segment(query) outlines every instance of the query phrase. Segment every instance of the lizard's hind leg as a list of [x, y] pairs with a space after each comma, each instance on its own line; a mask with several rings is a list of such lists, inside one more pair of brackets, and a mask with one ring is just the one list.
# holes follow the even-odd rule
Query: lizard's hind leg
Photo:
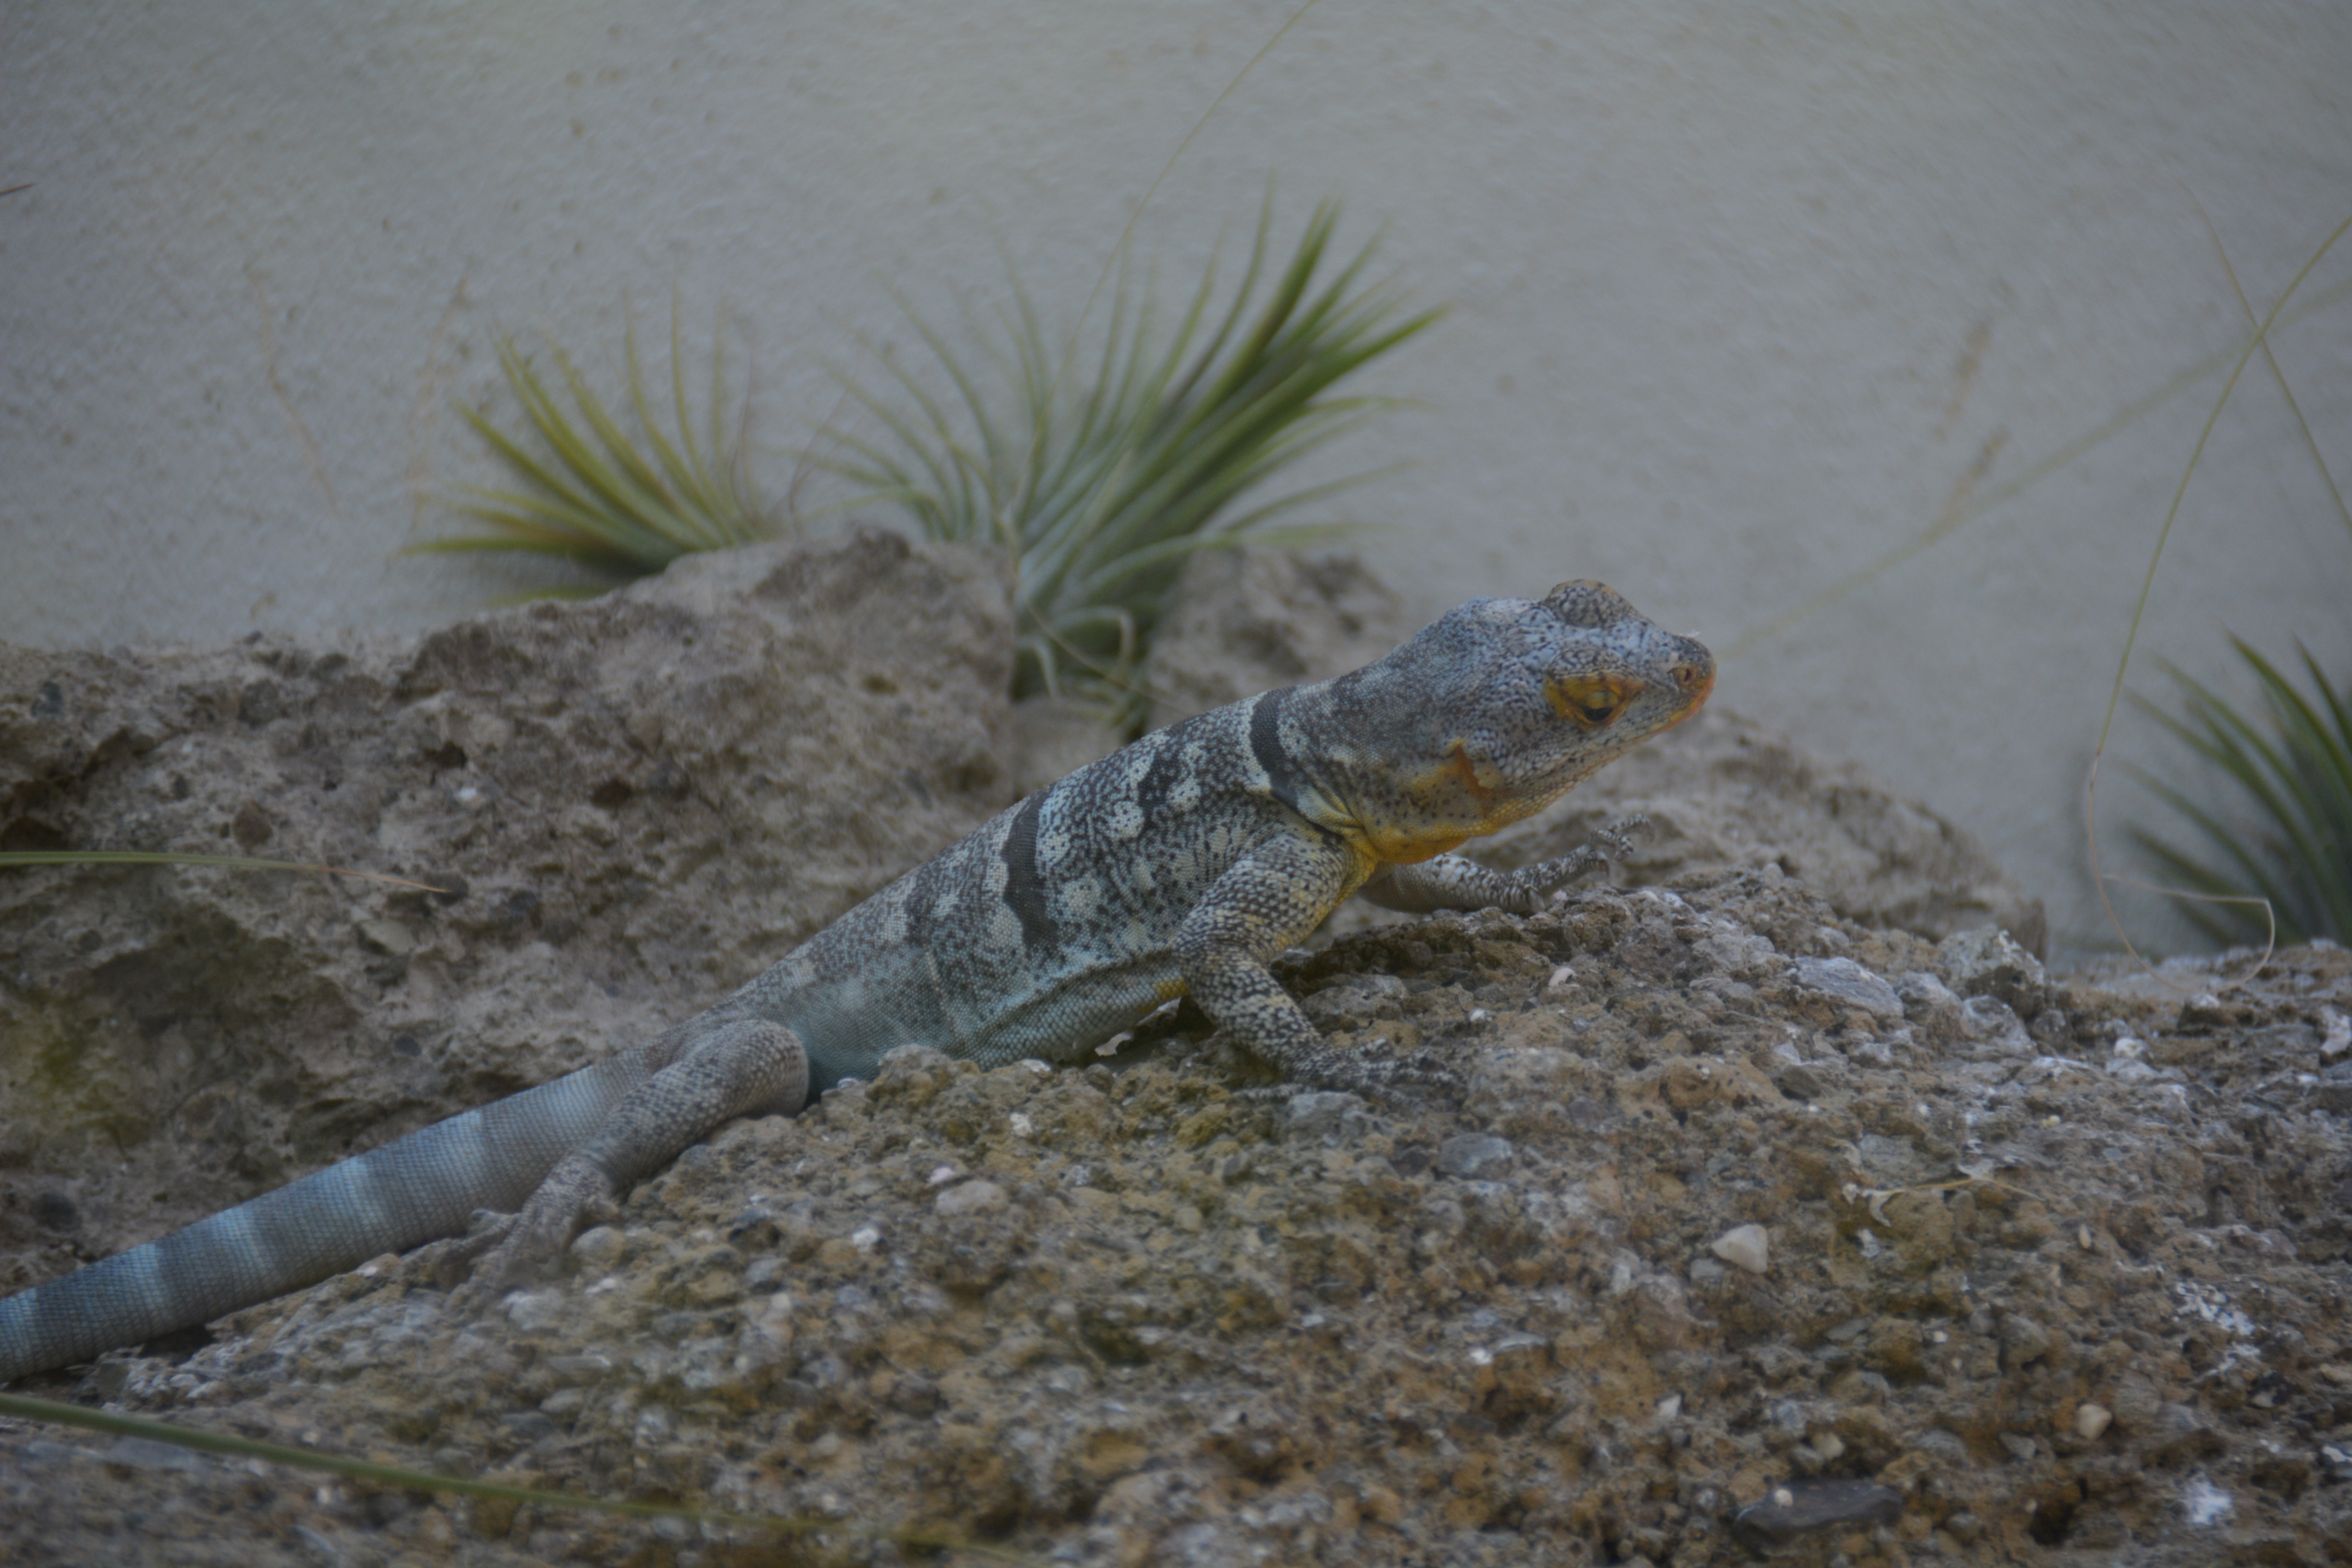
[[580, 1230], [616, 1217], [618, 1201], [636, 1182], [670, 1164], [679, 1154], [732, 1118], [769, 1109], [798, 1110], [806, 1100], [809, 1072], [805, 1051], [792, 1030], [770, 1021], [734, 1019], [713, 1024], [688, 1040], [671, 1061], [624, 1095], [593, 1134], [559, 1161], [519, 1211], [476, 1230], [459, 1244], [461, 1256], [487, 1252], [452, 1301], [462, 1310], [476, 1310], [562, 1251]]

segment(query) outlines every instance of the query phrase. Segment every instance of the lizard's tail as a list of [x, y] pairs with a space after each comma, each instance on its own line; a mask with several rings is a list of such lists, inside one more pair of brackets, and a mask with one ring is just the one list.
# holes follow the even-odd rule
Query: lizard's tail
[[439, 1123], [146, 1243], [0, 1301], [0, 1383], [202, 1322], [307, 1285], [384, 1253], [464, 1231], [475, 1210], [518, 1208], [563, 1154], [585, 1139], [646, 1072], [631, 1051]]

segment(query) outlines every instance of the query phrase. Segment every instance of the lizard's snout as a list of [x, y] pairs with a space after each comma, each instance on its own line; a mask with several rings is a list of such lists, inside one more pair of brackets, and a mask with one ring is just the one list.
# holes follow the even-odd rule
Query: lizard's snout
[[1680, 717], [1685, 717], [1704, 705], [1711, 694], [1716, 678], [1716, 664], [1710, 652], [1694, 639], [1683, 639], [1685, 653], [1668, 665], [1668, 674], [1682, 696]]

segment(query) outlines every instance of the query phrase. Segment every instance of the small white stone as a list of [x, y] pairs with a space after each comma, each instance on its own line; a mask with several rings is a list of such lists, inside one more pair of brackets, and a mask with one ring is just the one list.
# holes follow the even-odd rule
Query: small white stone
[[2234, 1512], [2234, 1499], [2202, 1474], [2191, 1478], [2183, 1489], [2182, 1500], [2184, 1511], [2190, 1526], [2204, 1528], [2218, 1524]]
[[1684, 1399], [1680, 1394], [1675, 1394], [1659, 1400], [1655, 1407], [1656, 1417], [1662, 1423], [1669, 1423], [1679, 1417]]
[[1052, 1073], [1052, 1066], [1044, 1060], [1032, 1058], [1022, 1060], [1018, 1064], [1034, 1074], [1044, 1075]]
[[2095, 1440], [2107, 1429], [2113, 1419], [2112, 1413], [2105, 1407], [2095, 1403], [2086, 1402], [2078, 1406], [2074, 1424], [2078, 1434], [2086, 1440]]
[[871, 1250], [878, 1245], [882, 1236], [878, 1228], [869, 1224], [862, 1227], [851, 1233], [849, 1239], [854, 1248], [862, 1251]]
[[1736, 1227], [1717, 1239], [1710, 1246], [1710, 1250], [1719, 1259], [1752, 1274], [1762, 1275], [1769, 1270], [1769, 1239], [1763, 1227], [1753, 1224]]
[[2324, 1032], [2321, 1049], [2323, 1057], [2334, 1057], [2352, 1048], [2352, 1017], [2332, 1007], [2322, 1007], [2320, 1013]]
[[1027, 1137], [1034, 1134], [1034, 1124], [1031, 1117], [1025, 1113], [1014, 1112], [1009, 1117], [1010, 1129], [1015, 1136]]
[[953, 1165], [941, 1164], [933, 1169], [928, 1178], [928, 1185], [934, 1186], [945, 1186], [958, 1179], [959, 1172]]
[[1575, 976], [1571, 965], [1560, 964], [1553, 969], [1546, 984], [1547, 991], [1559, 991], [1564, 989], [1574, 983]]

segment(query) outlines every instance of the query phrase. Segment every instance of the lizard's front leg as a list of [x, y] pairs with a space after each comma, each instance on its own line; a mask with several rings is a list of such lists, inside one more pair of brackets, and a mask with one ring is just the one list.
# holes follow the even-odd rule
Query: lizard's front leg
[[730, 1119], [765, 1110], [797, 1111], [806, 1100], [810, 1071], [803, 1048], [792, 1030], [772, 1022], [740, 1019], [690, 1026], [671, 1061], [622, 1097], [593, 1134], [561, 1158], [520, 1210], [466, 1239], [464, 1252], [488, 1251], [454, 1300], [461, 1309], [477, 1309], [565, 1248], [579, 1230], [614, 1217], [618, 1201], [636, 1182], [669, 1165], [678, 1155]]
[[1173, 946], [1191, 996], [1213, 1019], [1232, 1031], [1244, 1047], [1296, 1082], [1396, 1102], [1406, 1086], [1451, 1087], [1452, 1075], [1427, 1064], [1366, 1061], [1329, 1046], [1265, 966], [1272, 957], [1308, 934], [1348, 892], [1359, 872], [1352, 853], [1337, 842], [1303, 831], [1273, 837], [1230, 867], [1212, 886], [1179, 928]]
[[1636, 814], [1593, 830], [1589, 841], [1566, 856], [1508, 872], [1494, 870], [1460, 855], [1440, 854], [1422, 862], [1388, 865], [1360, 891], [1364, 899], [1381, 907], [1410, 914], [1496, 908], [1526, 917], [1539, 913], [1554, 892], [1586, 872], [1631, 856], [1630, 833], [1650, 827], [1647, 818]]

